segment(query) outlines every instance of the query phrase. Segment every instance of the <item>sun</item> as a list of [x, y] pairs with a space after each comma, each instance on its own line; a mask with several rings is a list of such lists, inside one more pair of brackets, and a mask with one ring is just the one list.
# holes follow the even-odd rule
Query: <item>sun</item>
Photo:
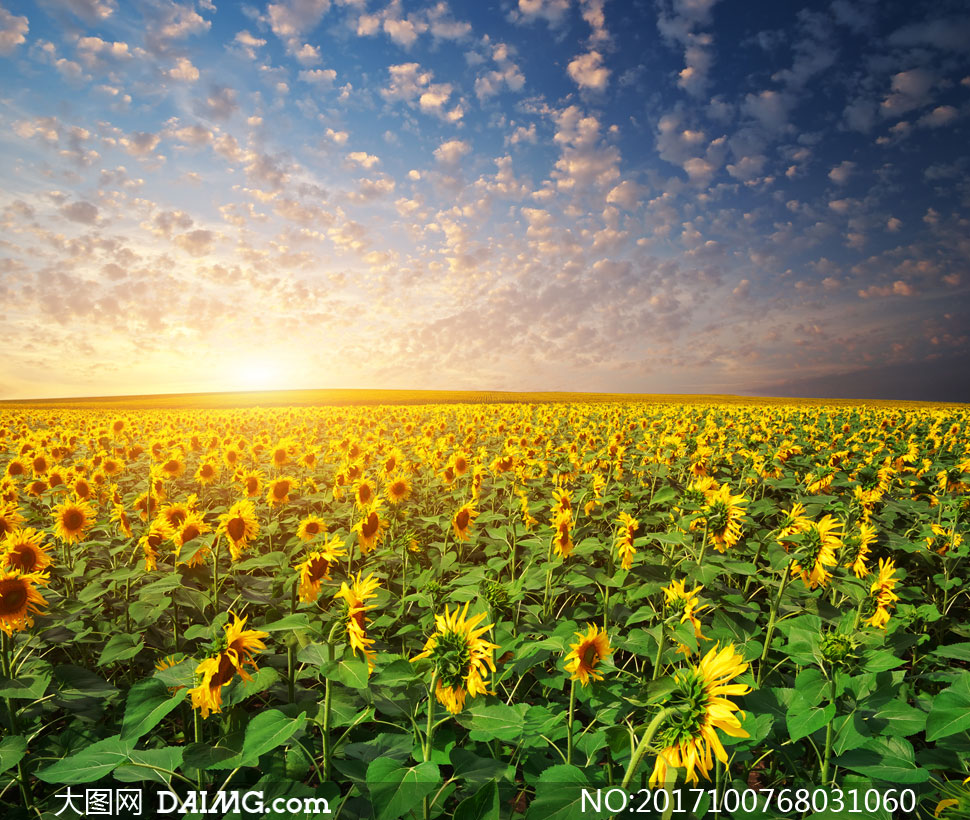
[[233, 368], [233, 380], [238, 389], [245, 390], [264, 390], [279, 389], [286, 386], [288, 373], [285, 367], [279, 361], [258, 356], [235, 360]]

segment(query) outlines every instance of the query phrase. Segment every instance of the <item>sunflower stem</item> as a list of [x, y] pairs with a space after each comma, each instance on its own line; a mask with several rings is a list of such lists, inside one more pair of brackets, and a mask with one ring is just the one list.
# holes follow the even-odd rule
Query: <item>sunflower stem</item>
[[575, 701], [576, 680], [571, 678], [570, 683], [569, 704], [567, 722], [567, 750], [566, 761], [567, 765], [571, 765], [572, 761], [573, 745], [573, 725]]
[[620, 788], [626, 790], [635, 775], [655, 736], [667, 718], [676, 713], [677, 709], [667, 707], [657, 714], [649, 724], [643, 737], [637, 745], [632, 755], [631, 760], [624, 775]]
[[[329, 672], [325, 677], [325, 690], [323, 724], [322, 730], [323, 776], [324, 782], [329, 782], [331, 769], [331, 755], [330, 732], [331, 710], [331, 675]], [[336, 621], [330, 631], [327, 641], [327, 659], [332, 663], [334, 659], [334, 651], [333, 640], [335, 631], [337, 627]]]
[[[431, 757], [434, 728], [434, 714], [435, 694], [437, 679], [437, 669], [435, 667], [429, 688], [428, 711], [424, 746], [423, 753], [424, 762], [429, 762]], [[431, 804], [427, 795], [423, 799], [423, 816], [424, 820], [430, 820], [431, 810]]]
[[662, 622], [660, 628], [660, 636], [658, 642], [658, 649], [656, 654], [652, 676], [652, 680], [657, 680], [662, 664], [662, 658], [666, 645], [666, 631]]
[[212, 590], [212, 597], [213, 617], [219, 612], [218, 604], [218, 568], [219, 554], [220, 538], [218, 535], [215, 541], [214, 550], [213, 567]]
[[698, 566], [702, 564], [705, 556], [708, 543], [708, 535], [709, 521], [706, 517], [703, 532], [703, 537], [701, 549], [697, 561]]
[[[820, 774], [821, 786], [829, 785], [828, 776], [832, 749], [834, 718], [827, 723], [823, 757]], [[835, 707], [837, 696], [835, 675], [833, 675], [829, 682], [829, 693], [830, 701]]]
[[[19, 788], [24, 805], [29, 813], [33, 808], [32, 795], [28, 778], [23, 767], [22, 761], [18, 761], [16, 769]], [[5, 633], [0, 633], [0, 656], [2, 656], [2, 668], [5, 678], [12, 678], [14, 671], [10, 656], [10, 637]], [[19, 730], [15, 712], [10, 698], [4, 697], [4, 704], [6, 709], [11, 735], [15, 736], [19, 734]]]
[[761, 685], [767, 658], [776, 623], [777, 612], [784, 592], [791, 576], [791, 569], [795, 562], [795, 557], [790, 559], [780, 584], [778, 592], [772, 602], [765, 636], [764, 647], [759, 662], [757, 681], [758, 685]]

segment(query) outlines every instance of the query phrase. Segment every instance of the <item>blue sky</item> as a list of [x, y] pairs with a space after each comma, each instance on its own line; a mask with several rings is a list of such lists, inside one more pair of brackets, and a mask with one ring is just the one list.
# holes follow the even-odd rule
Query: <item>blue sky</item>
[[880, 3], [844, 0], [806, 5], [705, 0], [523, 0], [477, 4], [311, 0], [258, 4], [92, 0], [0, 1], [1, 283], [4, 301], [0, 396], [15, 397], [291, 387], [375, 387], [813, 394], [864, 392], [902, 398], [965, 398], [968, 371], [970, 18], [963, 3]]

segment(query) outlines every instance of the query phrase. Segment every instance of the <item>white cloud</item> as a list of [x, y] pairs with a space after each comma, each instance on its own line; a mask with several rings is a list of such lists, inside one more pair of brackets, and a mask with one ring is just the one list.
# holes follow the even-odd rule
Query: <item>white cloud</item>
[[583, 18], [591, 28], [590, 43], [595, 44], [602, 42], [607, 42], [611, 39], [606, 29], [604, 8], [605, 0], [580, 0], [580, 5], [581, 13]]
[[29, 29], [29, 22], [26, 16], [14, 15], [4, 8], [0, 7], [0, 55], [11, 55], [17, 46], [24, 43]]
[[433, 83], [433, 71], [423, 70], [417, 62], [388, 66], [390, 81], [389, 85], [381, 90], [382, 97], [389, 102], [403, 101], [412, 106], [417, 106], [422, 112], [434, 115], [444, 120], [453, 122], [461, 119], [463, 112], [462, 106], [457, 104], [449, 110], [446, 106], [451, 98], [452, 88], [451, 83]]
[[518, 0], [518, 13], [517, 18], [528, 22], [544, 18], [551, 27], [556, 27], [562, 24], [569, 9], [569, 0]]
[[465, 156], [471, 151], [471, 147], [467, 142], [457, 139], [453, 139], [442, 143], [434, 152], [434, 156], [438, 162], [444, 165], [456, 165]]
[[898, 117], [929, 102], [936, 79], [932, 73], [924, 69], [918, 68], [897, 73], [891, 78], [891, 92], [884, 99], [881, 104], [881, 110], [884, 116]]
[[255, 60], [256, 56], [255, 49], [266, 45], [267, 40], [256, 37], [244, 30], [237, 33], [234, 39], [234, 43], [238, 46], [249, 59]]
[[602, 65], [603, 59], [601, 53], [595, 49], [573, 59], [568, 65], [567, 70], [569, 75], [580, 88], [588, 88], [598, 91], [605, 91], [611, 71]]
[[940, 18], [906, 25], [889, 35], [889, 42], [893, 45], [907, 46], [928, 45], [941, 49], [959, 51], [970, 51], [970, 17], [962, 17]]
[[932, 128], [941, 127], [950, 124], [958, 118], [959, 114], [958, 110], [949, 104], [936, 107], [922, 116], [918, 121], [919, 125]]
[[476, 78], [475, 87], [476, 96], [481, 100], [498, 94], [504, 86], [513, 91], [521, 90], [524, 84], [525, 79], [517, 64], [511, 60], [509, 47], [503, 43], [499, 43], [492, 50], [492, 58], [498, 67]]
[[845, 184], [852, 173], [856, 165], [854, 162], [846, 160], [831, 169], [828, 175], [829, 179], [840, 185]]
[[313, 69], [311, 70], [301, 70], [299, 73], [299, 79], [305, 82], [318, 85], [329, 88], [333, 86], [337, 76], [336, 70], [330, 69]]
[[186, 57], [178, 57], [175, 66], [166, 73], [172, 79], [188, 82], [194, 82], [199, 79], [200, 73], [197, 67]]
[[276, 36], [285, 43], [288, 51], [295, 55], [307, 47], [302, 38], [317, 26], [330, 7], [330, 0], [285, 0], [285, 2], [272, 3], [267, 6], [267, 14], [271, 29]]
[[362, 151], [356, 151], [348, 154], [347, 159], [349, 163], [368, 169], [369, 169], [380, 163], [380, 158]]
[[788, 115], [795, 102], [794, 97], [784, 92], [768, 89], [756, 94], [748, 93], [742, 105], [742, 110], [757, 121], [769, 131], [779, 132], [788, 128]]

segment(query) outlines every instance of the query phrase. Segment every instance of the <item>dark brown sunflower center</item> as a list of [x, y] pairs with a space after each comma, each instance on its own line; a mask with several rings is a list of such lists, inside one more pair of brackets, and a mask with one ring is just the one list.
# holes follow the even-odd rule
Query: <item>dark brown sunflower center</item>
[[459, 530], [465, 530], [469, 524], [469, 512], [463, 509], [459, 511], [456, 517], [456, 525]]
[[62, 515], [62, 524], [66, 530], [73, 532], [81, 529], [85, 522], [85, 516], [80, 510], [74, 509], [69, 509]]
[[19, 612], [25, 608], [28, 596], [26, 583], [21, 579], [14, 579], [0, 582], [0, 615], [8, 615]]
[[163, 469], [167, 472], [173, 473], [177, 472], [180, 466], [179, 462], [175, 460], [170, 460], [164, 465]]
[[273, 494], [274, 498], [281, 500], [287, 496], [289, 489], [289, 482], [279, 482], [273, 486]]
[[242, 517], [237, 516], [229, 521], [227, 524], [227, 531], [230, 537], [234, 541], [239, 541], [244, 537], [246, 528], [245, 522]]
[[371, 512], [365, 522], [363, 523], [361, 533], [366, 538], [372, 538], [377, 532], [379, 525], [379, 517], [376, 512]]
[[231, 681], [235, 673], [236, 668], [231, 659], [227, 653], [222, 653], [220, 656], [218, 669], [212, 677], [210, 681], [210, 689], [216, 689]]
[[174, 526], [178, 526], [186, 520], [187, 512], [180, 509], [169, 511], [168, 516], [169, 522]]
[[190, 541], [200, 535], [200, 530], [195, 524], [191, 524], [186, 527], [182, 533], [182, 539], [183, 543]]
[[369, 485], [362, 485], [358, 491], [358, 496], [361, 503], [366, 503], [370, 500], [371, 496], [371, 491]]
[[591, 669], [598, 659], [598, 655], [595, 644], [590, 643], [585, 649], [582, 654], [581, 662], [584, 667]]
[[318, 534], [320, 531], [320, 527], [318, 523], [314, 521], [310, 521], [305, 524], [305, 531], [307, 534], [314, 535]]
[[34, 570], [38, 563], [38, 556], [36, 550], [29, 545], [21, 544], [13, 548], [8, 557], [8, 565], [26, 572]]
[[309, 580], [315, 582], [325, 577], [329, 570], [330, 564], [328, 560], [322, 557], [318, 557], [311, 560], [308, 569]]

